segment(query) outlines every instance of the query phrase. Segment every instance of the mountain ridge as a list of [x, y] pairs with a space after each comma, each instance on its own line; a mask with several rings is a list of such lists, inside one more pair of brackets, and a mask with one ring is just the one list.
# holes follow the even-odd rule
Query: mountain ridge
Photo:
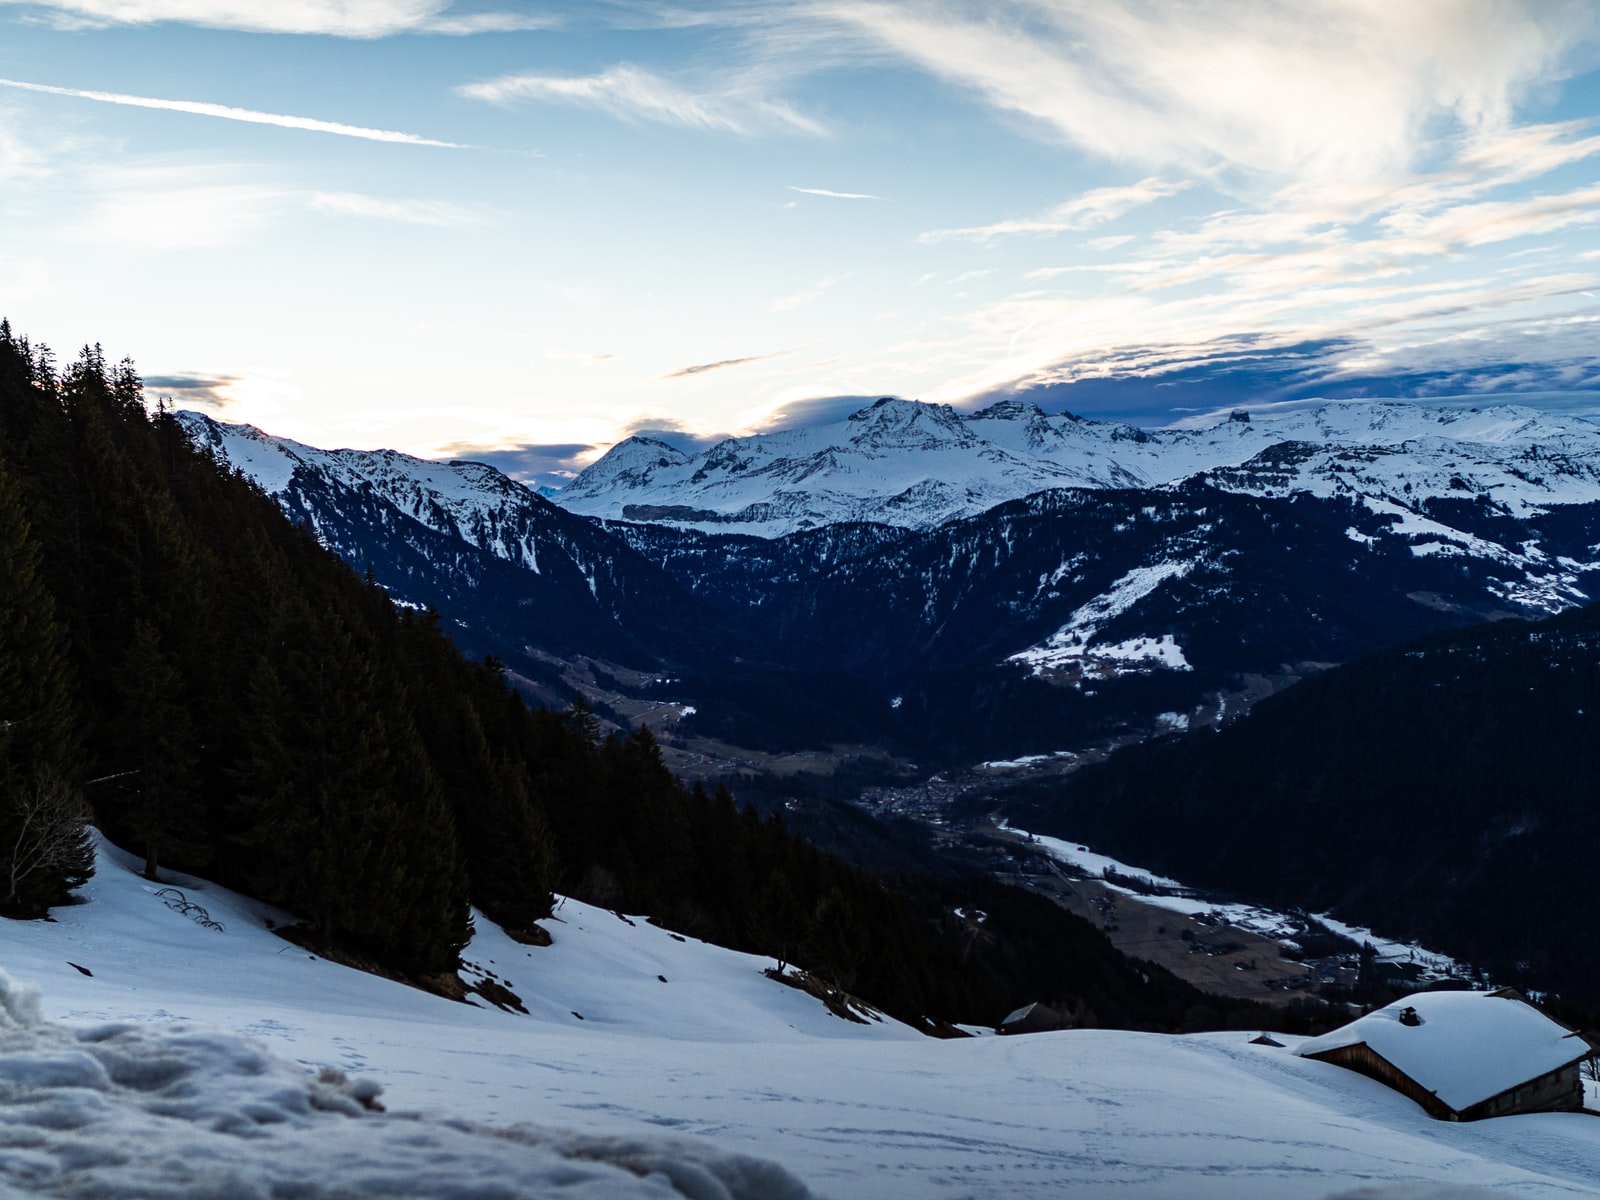
[[[839, 422], [726, 439], [694, 455], [651, 438], [626, 438], [551, 498], [566, 510], [600, 519], [646, 520], [709, 532], [741, 532], [772, 538], [831, 523], [872, 520], [921, 531], [1044, 490], [1066, 487], [1102, 489], [1158, 488], [1211, 472], [1226, 486], [1229, 472], [1283, 442], [1322, 447], [1322, 458], [1306, 458], [1279, 486], [1321, 492], [1364, 485], [1418, 501], [1470, 490], [1526, 515], [1549, 506], [1600, 501], [1600, 425], [1511, 405], [1474, 409], [1438, 408], [1410, 402], [1334, 401], [1293, 413], [1252, 418], [1242, 410], [1207, 427], [1151, 429], [1045, 413], [1020, 401], [1003, 401], [973, 413], [887, 397]], [[1368, 462], [1365, 474], [1343, 463]]]
[[[1457, 411], [1344, 406], [1293, 415], [1292, 430], [1322, 439], [1376, 429], [1388, 447], [1280, 440], [1238, 419], [1196, 434], [1176, 430], [1172, 447], [1133, 427], [1097, 427], [1093, 436], [1172, 460], [1157, 474], [1177, 476], [1225, 444], [1234, 462], [1157, 486], [1050, 488], [927, 528], [835, 521], [774, 538], [717, 524], [711, 532], [666, 521], [596, 521], [565, 511], [482, 465], [432, 463], [386, 452], [269, 451], [272, 438], [186, 417], [224, 455], [232, 449], [285, 507], [405, 602], [431, 604], [451, 619], [457, 640], [538, 673], [529, 648], [634, 663], [668, 681], [640, 683], [634, 713], [670, 711], [675, 734], [776, 749], [881, 739], [920, 759], [968, 753], [976, 760], [1063, 749], [1084, 741], [1227, 719], [1265, 691], [1398, 640], [1501, 616], [1542, 616], [1590, 600], [1600, 563], [1600, 503], [1534, 503], [1585, 496], [1600, 428], [1517, 410]], [[972, 427], [1000, 422], [1018, 443], [1046, 436], [1046, 419], [1015, 404], [968, 420], [951, 411], [890, 400], [856, 415], [876, 448], [981, 443]], [[663, 442], [639, 438], [610, 464], [616, 477], [697, 461]], [[1468, 463], [1460, 439], [1418, 439], [1418, 430], [1442, 428], [1481, 438]], [[729, 463], [742, 451], [727, 442], [707, 460]], [[1528, 442], [1529, 430], [1551, 434], [1551, 445]]]

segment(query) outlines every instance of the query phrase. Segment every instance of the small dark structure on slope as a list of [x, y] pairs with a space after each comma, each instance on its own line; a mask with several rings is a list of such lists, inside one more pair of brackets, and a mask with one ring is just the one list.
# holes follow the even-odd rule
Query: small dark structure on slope
[[1460, 1121], [1523, 1113], [1581, 1110], [1584, 1102], [1578, 1064], [1592, 1052], [1585, 1038], [1538, 1011], [1509, 989], [1495, 992], [1436, 992], [1411, 995], [1300, 1046], [1296, 1054], [1341, 1065], [1382, 1082], [1411, 1098], [1437, 1119]]
[[1040, 1002], [1034, 1002], [1017, 1009], [1004, 1018], [997, 1030], [1002, 1034], [1015, 1034], [1058, 1031], [1075, 1027], [1076, 1022], [1068, 1015]]

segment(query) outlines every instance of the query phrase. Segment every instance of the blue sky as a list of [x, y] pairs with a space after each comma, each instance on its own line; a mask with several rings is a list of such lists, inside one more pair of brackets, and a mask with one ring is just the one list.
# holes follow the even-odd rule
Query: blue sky
[[88, 339], [135, 358], [157, 392], [312, 443], [479, 455], [552, 478], [635, 429], [702, 438], [839, 412], [842, 398], [890, 394], [969, 405], [1020, 393], [1047, 407], [1159, 424], [1230, 406], [1335, 396], [1506, 397], [1580, 413], [1600, 412], [1600, 89], [1600, 24], [1590, 4], [1547, 0], [1255, 0], [1251, 3], [1060, 0], [788, 0], [450, 3], [442, 0], [0, 0], [0, 313], [65, 355]]

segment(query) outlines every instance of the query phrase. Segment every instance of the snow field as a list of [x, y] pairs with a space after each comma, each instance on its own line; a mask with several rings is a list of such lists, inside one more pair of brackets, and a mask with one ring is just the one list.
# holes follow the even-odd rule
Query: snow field
[[[265, 929], [272, 910], [199, 880], [175, 881], [223, 930], [209, 929], [163, 903], [126, 855], [102, 845], [99, 874], [54, 922], [0, 923], [0, 966], [44, 989], [37, 1012], [8, 988], [16, 1013], [0, 1036], [0, 1180], [13, 1194], [254, 1196], [231, 1182], [291, 1184], [319, 1197], [340, 1181], [375, 1195], [504, 1196], [804, 1196], [869, 1200], [1082, 1197], [1309, 1200], [1376, 1187], [1390, 1200], [1459, 1200], [1468, 1184], [1505, 1196], [1600, 1196], [1600, 1120], [1567, 1114], [1445, 1126], [1371, 1080], [1227, 1033], [1181, 1038], [1100, 1030], [940, 1043], [890, 1021], [847, 1025], [806, 995], [763, 978], [764, 960], [720, 950], [568, 900], [548, 925], [556, 943], [546, 950], [517, 945], [481, 919], [466, 960], [513, 988], [530, 1015], [460, 1005], [313, 958]], [[151, 1054], [170, 1070], [118, 1080], [112, 1053]], [[360, 1110], [367, 1079], [380, 1082], [391, 1117]], [[333, 1067], [356, 1083], [320, 1082], [303, 1068]], [[1449, 1191], [1387, 1190], [1417, 1180], [1454, 1185]]]

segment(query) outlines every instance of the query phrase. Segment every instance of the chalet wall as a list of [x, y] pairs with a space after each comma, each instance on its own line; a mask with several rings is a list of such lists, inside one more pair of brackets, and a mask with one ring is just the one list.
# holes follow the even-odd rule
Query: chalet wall
[[1435, 1095], [1399, 1070], [1364, 1043], [1351, 1045], [1309, 1056], [1317, 1060], [1329, 1062], [1375, 1079], [1410, 1098], [1432, 1116], [1444, 1120], [1459, 1119], [1456, 1114]]
[[1410, 1098], [1431, 1115], [1441, 1120], [1466, 1121], [1522, 1113], [1580, 1110], [1583, 1106], [1583, 1091], [1577, 1062], [1523, 1083], [1458, 1112], [1363, 1043], [1308, 1056], [1344, 1067], [1377, 1080]]
[[1460, 1119], [1469, 1120], [1519, 1113], [1554, 1111], [1577, 1111], [1583, 1107], [1583, 1090], [1579, 1072], [1579, 1063], [1575, 1062], [1470, 1107], [1462, 1112]]

